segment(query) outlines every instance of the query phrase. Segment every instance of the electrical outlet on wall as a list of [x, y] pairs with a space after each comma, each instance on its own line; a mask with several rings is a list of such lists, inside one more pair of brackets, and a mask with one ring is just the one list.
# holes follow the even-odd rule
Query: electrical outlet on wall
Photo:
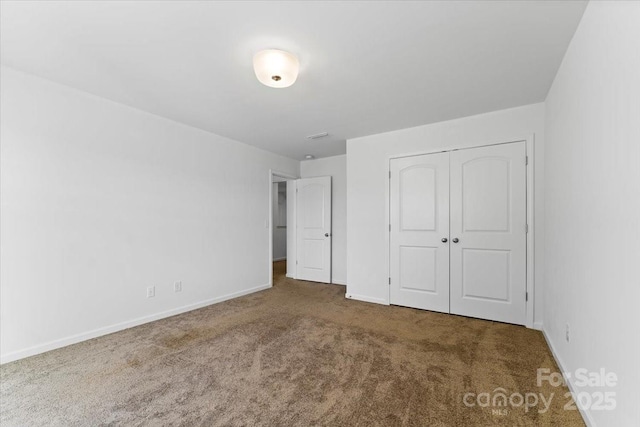
[[181, 281], [177, 281], [175, 282], [174, 283], [174, 292], [181, 292], [182, 290], [182, 283]]
[[565, 334], [566, 342], [570, 342], [570, 330], [568, 322], [566, 325], [566, 329]]
[[147, 287], [147, 298], [150, 298], [155, 297], [155, 286], [149, 286], [151, 287]]

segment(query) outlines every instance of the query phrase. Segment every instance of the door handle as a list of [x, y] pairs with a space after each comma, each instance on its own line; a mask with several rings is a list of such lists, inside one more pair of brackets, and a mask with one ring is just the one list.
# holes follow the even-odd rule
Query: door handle
[[329, 237], [331, 235], [329, 233], [325, 233], [325, 237]]
[[458, 243], [459, 241], [459, 239], [458, 238], [454, 238], [452, 239], [453, 243]]
[[447, 243], [448, 239], [447, 238], [443, 238], [440, 240], [444, 243]]

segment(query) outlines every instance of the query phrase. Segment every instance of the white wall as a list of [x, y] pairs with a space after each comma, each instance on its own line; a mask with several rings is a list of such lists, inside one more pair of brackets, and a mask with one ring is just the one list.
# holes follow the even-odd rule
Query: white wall
[[[620, 384], [609, 390], [617, 393], [616, 411], [587, 411], [591, 424], [603, 426], [639, 426], [640, 422], [640, 313], [638, 306], [640, 295], [640, 2], [590, 2], [564, 59], [547, 98], [546, 125], [547, 149], [545, 158], [546, 194], [546, 239], [547, 257], [544, 330], [563, 368], [571, 373], [580, 367], [595, 371], [604, 368], [617, 374]], [[590, 393], [607, 389], [582, 387], [575, 390]], [[570, 326], [570, 342], [565, 339], [566, 323]]]
[[286, 259], [287, 257], [287, 232], [286, 223], [287, 217], [286, 182], [277, 182], [272, 184], [273, 185], [272, 194], [272, 217], [273, 243], [272, 257], [274, 261]]
[[[348, 140], [347, 145], [347, 198], [348, 202], [347, 229], [348, 254], [347, 259], [347, 294], [354, 298], [379, 303], [388, 303], [388, 225], [386, 221], [389, 161], [389, 157], [468, 147], [481, 144], [503, 142], [535, 135], [535, 223], [530, 225], [535, 234], [536, 284], [543, 283], [544, 260], [543, 255], [544, 205], [543, 201], [544, 181], [543, 176], [544, 142], [544, 104], [534, 104], [460, 119]], [[539, 327], [542, 319], [541, 303], [543, 295], [541, 286], [535, 286], [534, 320]]]
[[[1, 71], [1, 288], [1, 357], [4, 362], [188, 308], [266, 287], [269, 279], [269, 168], [297, 175], [298, 162], [4, 67]], [[155, 284], [156, 298], [147, 299], [145, 289]], [[173, 281], [183, 282], [183, 292], [173, 293]]]
[[346, 284], [347, 280], [347, 200], [346, 192], [347, 190], [347, 164], [345, 155], [337, 156], [306, 161], [300, 163], [301, 178], [306, 178], [322, 176], [332, 176], [332, 283], [341, 284]]

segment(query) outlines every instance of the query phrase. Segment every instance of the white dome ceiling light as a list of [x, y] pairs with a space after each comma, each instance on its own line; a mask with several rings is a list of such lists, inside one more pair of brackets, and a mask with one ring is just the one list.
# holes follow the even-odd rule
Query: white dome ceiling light
[[257, 79], [266, 86], [277, 88], [283, 88], [291, 86], [297, 79], [299, 68], [299, 62], [296, 56], [288, 52], [275, 49], [268, 49], [259, 52], [254, 55], [253, 60], [254, 69]]

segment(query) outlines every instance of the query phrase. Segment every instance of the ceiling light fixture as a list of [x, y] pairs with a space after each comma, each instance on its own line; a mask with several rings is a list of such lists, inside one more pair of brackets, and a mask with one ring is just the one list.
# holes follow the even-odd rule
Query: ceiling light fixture
[[253, 58], [254, 71], [258, 80], [265, 85], [274, 88], [283, 88], [291, 86], [297, 79], [299, 68], [299, 62], [296, 56], [288, 52], [275, 49], [268, 49], [256, 53]]
[[315, 158], [316, 157], [310, 154], [308, 154], [304, 156], [306, 158], [304, 159], [310, 160]]

